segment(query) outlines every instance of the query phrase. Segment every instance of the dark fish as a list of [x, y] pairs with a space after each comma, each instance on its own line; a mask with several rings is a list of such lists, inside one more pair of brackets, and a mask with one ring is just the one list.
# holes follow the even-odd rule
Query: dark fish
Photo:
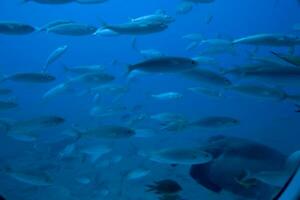
[[132, 65], [131, 64], [128, 68], [128, 73], [129, 73], [135, 70], [153, 73], [176, 73], [188, 71], [197, 67], [197, 62], [189, 58], [181, 57], [160, 57], [158, 58], [154, 58]]
[[300, 67], [300, 56], [298, 56], [286, 54], [279, 53], [272, 51], [271, 53], [281, 59], [288, 63], [289, 63], [298, 67]]
[[18, 82], [39, 83], [46, 83], [54, 81], [56, 78], [53, 76], [49, 74], [45, 73], [18, 73], [16, 74], [4, 77], [0, 82], [8, 80]]
[[158, 181], [153, 184], [145, 186], [147, 187], [147, 192], [153, 192], [157, 194], [162, 195], [175, 194], [181, 191], [182, 189], [182, 188], [176, 181], [169, 179]]
[[13, 109], [19, 106], [18, 105], [16, 102], [10, 101], [2, 101], [1, 99], [0, 104], [0, 111]]
[[47, 30], [49, 32], [61, 35], [76, 36], [81, 36], [90, 35], [94, 34], [97, 30], [97, 28], [96, 27], [84, 24], [74, 23], [66, 23], [68, 24], [63, 24], [52, 27]]
[[161, 32], [168, 28], [168, 25], [166, 24], [152, 23], [145, 24], [138, 22], [129, 22], [124, 24], [114, 25], [105, 24], [104, 23], [103, 28], [108, 29], [112, 31], [120, 34], [135, 35], [142, 35], [154, 33], [159, 32]]
[[34, 2], [42, 4], [64, 4], [68, 3], [75, 2], [75, 0], [22, 0], [24, 3], [29, 2]]
[[300, 113], [300, 105], [296, 104], [296, 106], [295, 104], [296, 108], [295, 112], [296, 112]]
[[0, 95], [8, 95], [12, 93], [12, 90], [10, 89], [4, 88], [0, 88]]
[[236, 119], [231, 117], [221, 116], [210, 116], [212, 117], [208, 117], [192, 122], [190, 125], [199, 127], [204, 128], [224, 128], [238, 125], [240, 124], [239, 120]]
[[22, 35], [29, 34], [37, 30], [33, 27], [29, 25], [16, 22], [0, 22], [0, 34], [13, 35]]

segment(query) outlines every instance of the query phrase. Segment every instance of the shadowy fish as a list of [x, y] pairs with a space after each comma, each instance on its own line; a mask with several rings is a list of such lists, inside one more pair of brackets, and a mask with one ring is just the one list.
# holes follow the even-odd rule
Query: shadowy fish
[[67, 24], [62, 24], [52, 27], [48, 29], [47, 30], [48, 34], [49, 32], [52, 33], [62, 35], [76, 36], [80, 36], [93, 35], [97, 30], [97, 28], [93, 26], [85, 24], [75, 23], [65, 23]]
[[154, 182], [154, 184], [149, 185], [145, 186], [147, 187], [147, 192], [153, 192], [160, 195], [173, 194], [175, 194], [181, 191], [182, 191], [182, 187], [175, 181], [170, 179], [167, 179], [163, 180]]
[[0, 22], [0, 34], [13, 35], [22, 35], [29, 34], [36, 31], [37, 30], [33, 27], [29, 25], [16, 22]]
[[13, 109], [18, 107], [18, 104], [16, 102], [12, 101], [6, 101], [0, 100], [0, 111], [3, 111]]
[[221, 116], [213, 116], [209, 117], [206, 117], [195, 121], [189, 124], [192, 126], [204, 128], [213, 129], [217, 129], [230, 127], [239, 125], [240, 123], [240, 121], [236, 119], [231, 117]]
[[188, 71], [197, 67], [198, 63], [195, 61], [189, 58], [181, 57], [160, 57], [158, 58], [154, 58], [132, 65], [131, 64], [128, 68], [128, 74], [135, 70], [152, 73], [178, 73]]
[[200, 148], [167, 148], [165, 149], [164, 149], [152, 152], [148, 155], [150, 160], [160, 163], [165, 164], [180, 164], [184, 165], [201, 164], [207, 163], [211, 161], [212, 159], [212, 155], [206, 152], [200, 150]]
[[53, 76], [49, 74], [45, 73], [17, 73], [17, 74], [6, 76], [4, 76], [1, 80], [0, 78], [0, 82], [2, 81], [6, 81], [8, 80], [16, 82], [34, 83], [48, 83], [53, 81], [57, 79]]

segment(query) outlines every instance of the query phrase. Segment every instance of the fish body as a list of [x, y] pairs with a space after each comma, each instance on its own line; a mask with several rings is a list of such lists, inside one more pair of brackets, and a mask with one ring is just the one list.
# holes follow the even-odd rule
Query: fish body
[[74, 23], [66, 23], [68, 24], [63, 24], [52, 27], [47, 30], [49, 33], [53, 33], [61, 35], [76, 36], [80, 36], [93, 35], [97, 30], [97, 28], [93, 26], [84, 24]]
[[29, 25], [16, 22], [0, 22], [0, 34], [11, 35], [24, 35], [32, 33], [36, 31], [36, 28], [33, 27]]
[[236, 119], [231, 117], [221, 116], [209, 116], [211, 117], [206, 117], [195, 121], [189, 124], [192, 126], [198, 127], [211, 129], [215, 129], [226, 128], [239, 125], [240, 124], [239, 120]]
[[300, 38], [296, 36], [291, 35], [273, 34], [259, 34], [255, 35], [249, 36], [234, 40], [233, 43], [234, 44], [243, 44], [256, 45], [275, 46], [292, 46], [299, 45], [300, 43]]
[[154, 58], [132, 65], [128, 66], [128, 71], [129, 73], [136, 70], [141, 71], [152, 73], [178, 73], [188, 71], [197, 67], [197, 62], [191, 59], [182, 57], [160, 57], [158, 58]]
[[53, 76], [49, 74], [45, 73], [19, 73], [5, 77], [1, 80], [4, 81], [8, 80], [16, 82], [33, 83], [48, 83], [53, 81], [57, 79]]

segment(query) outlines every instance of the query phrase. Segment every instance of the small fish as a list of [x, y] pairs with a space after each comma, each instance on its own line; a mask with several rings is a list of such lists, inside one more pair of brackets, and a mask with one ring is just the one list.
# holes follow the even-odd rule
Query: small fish
[[33, 27], [29, 25], [20, 23], [18, 22], [0, 22], [0, 34], [13, 35], [23, 35], [32, 33], [36, 31], [37, 30]]
[[189, 58], [181, 57], [160, 57], [158, 58], [154, 58], [132, 65], [131, 64], [128, 68], [128, 74], [136, 70], [145, 72], [154, 73], [178, 73], [188, 71], [197, 67], [198, 63], [195, 61]]
[[12, 90], [7, 88], [0, 88], [0, 95], [10, 95], [12, 92]]
[[167, 93], [154, 94], [150, 96], [158, 100], [168, 100], [179, 99], [183, 97], [183, 95], [179, 93], [175, 92], [165, 92]]
[[17, 74], [6, 76], [3, 77], [0, 81], [7, 81], [7, 80], [16, 82], [33, 83], [37, 83], [35, 84], [42, 83], [47, 83], [52, 82], [57, 79], [53, 76], [49, 74], [45, 73], [17, 73]]
[[12, 101], [6, 101], [0, 100], [0, 111], [4, 111], [16, 108], [19, 106], [16, 102]]
[[300, 67], [300, 56], [291, 55], [287, 54], [280, 53], [272, 51], [271, 53], [281, 59], [295, 66]]
[[154, 182], [154, 184], [149, 185], [145, 186], [147, 187], [147, 192], [153, 192], [160, 195], [164, 195], [175, 194], [181, 191], [182, 191], [182, 187], [175, 181], [170, 179], [167, 179], [163, 180]]
[[39, 27], [39, 31], [48, 31], [48, 29], [49, 29], [56, 26], [64, 24], [75, 23], [74, 21], [70, 20], [56, 20], [58, 21], [49, 22], [49, 23], [45, 25], [40, 28]]
[[202, 151], [198, 148], [167, 148], [165, 149], [164, 149], [152, 152], [149, 156], [149, 159], [156, 162], [164, 164], [180, 164], [184, 165], [201, 164], [207, 163], [211, 161], [212, 159], [212, 155], [206, 152]]
[[46, 64], [44, 66], [42, 71], [45, 72], [46, 72], [49, 66], [50, 65], [52, 64], [57, 60], [67, 51], [68, 47], [69, 46], [66, 45], [59, 47], [52, 52], [47, 59]]
[[97, 30], [97, 28], [93, 26], [84, 24], [74, 23], [66, 23], [68, 24], [63, 24], [52, 27], [47, 30], [48, 33], [52, 33], [61, 35], [76, 36], [80, 36], [93, 35]]
[[32, 171], [17, 171], [7, 167], [4, 171], [5, 173], [6, 174], [10, 176], [16, 180], [30, 185], [37, 186], [49, 186], [53, 184], [53, 181], [51, 177], [47, 174], [42, 172]]
[[129, 138], [135, 135], [135, 131], [132, 129], [126, 127], [115, 125], [103, 125], [95, 128], [84, 131], [78, 131], [80, 137], [98, 138], [101, 139], [122, 139]]
[[34, 2], [42, 4], [54, 4], [52, 5], [59, 4], [64, 4], [73, 2], [76, 0], [22, 0], [23, 3], [32, 2]]
[[219, 129], [226, 128], [239, 125], [240, 123], [240, 121], [236, 119], [231, 117], [221, 116], [209, 116], [211, 117], [206, 117], [190, 123], [190, 126], [212, 129]]
[[138, 169], [131, 170], [126, 173], [126, 178], [129, 180], [136, 180], [144, 177], [150, 174], [151, 171], [147, 169], [141, 168], [136, 168]]

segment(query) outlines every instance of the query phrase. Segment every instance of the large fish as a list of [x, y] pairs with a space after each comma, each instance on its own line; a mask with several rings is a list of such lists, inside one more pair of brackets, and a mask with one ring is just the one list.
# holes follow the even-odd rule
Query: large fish
[[0, 34], [13, 35], [22, 35], [29, 34], [36, 31], [37, 30], [33, 27], [29, 25], [16, 22], [0, 22]]
[[152, 73], [177, 73], [184, 72], [188, 71], [197, 67], [198, 63], [195, 61], [189, 58], [181, 57], [160, 57], [158, 58], [154, 58], [135, 64], [129, 66], [128, 69], [128, 73], [135, 71], [140, 71]]
[[76, 36], [80, 36], [93, 35], [97, 30], [97, 28], [93, 26], [85, 24], [75, 23], [67, 23], [65, 24], [61, 24], [47, 29], [47, 32], [61, 35]]
[[48, 83], [53, 81], [57, 79], [53, 76], [47, 73], [17, 73], [12, 75], [1, 77], [0, 79], [0, 83], [2, 81], [6, 81], [8, 80], [16, 82], [33, 83]]
[[156, 162], [164, 164], [180, 164], [184, 165], [201, 164], [207, 163], [211, 161], [212, 160], [212, 156], [211, 154], [201, 150], [198, 148], [167, 148], [165, 149], [164, 149], [152, 152], [149, 155], [149, 159]]

